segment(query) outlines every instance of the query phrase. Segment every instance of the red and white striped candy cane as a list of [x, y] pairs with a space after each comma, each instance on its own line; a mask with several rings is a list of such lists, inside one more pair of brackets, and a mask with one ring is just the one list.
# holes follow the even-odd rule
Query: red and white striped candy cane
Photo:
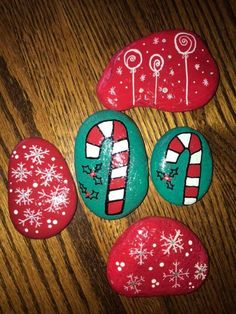
[[181, 133], [173, 138], [169, 144], [167, 150], [166, 154], [165, 161], [171, 163], [177, 163], [178, 160], [181, 154], [185, 149], [189, 149], [190, 156], [186, 174], [183, 201], [183, 205], [189, 205], [195, 203], [197, 199], [199, 191], [200, 178], [201, 174], [202, 146], [199, 136], [193, 133]]
[[99, 158], [101, 151], [103, 142], [107, 139], [112, 139], [112, 146], [111, 159], [109, 171], [108, 184], [105, 208], [106, 214], [110, 215], [114, 215], [121, 214], [123, 210], [125, 199], [125, 195], [127, 179], [128, 175], [129, 157], [129, 144], [127, 131], [125, 126], [122, 122], [115, 120], [107, 120], [109, 121], [104, 121], [92, 127], [89, 132], [86, 139], [86, 158], [97, 159]]

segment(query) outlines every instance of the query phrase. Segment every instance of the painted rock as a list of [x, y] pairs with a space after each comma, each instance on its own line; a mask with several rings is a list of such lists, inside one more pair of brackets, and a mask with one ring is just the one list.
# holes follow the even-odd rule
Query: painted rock
[[200, 241], [194, 233], [181, 223], [173, 219], [161, 217], [149, 217], [140, 220], [131, 225], [120, 237], [113, 246], [109, 255], [107, 266], [107, 274], [108, 280], [112, 288], [120, 294], [131, 297], [140, 296], [175, 295], [191, 293], [199, 288], [207, 277], [208, 271], [208, 257], [206, 252]]
[[75, 165], [78, 184], [81, 196], [86, 205], [92, 212], [101, 217], [107, 219], [117, 219], [125, 216], [135, 209], [142, 201], [146, 194], [148, 186], [148, 170], [147, 159], [144, 144], [140, 133], [137, 127], [129, 117], [121, 113], [106, 110], [98, 112], [87, 118], [80, 128], [76, 139], [75, 152]]
[[162, 110], [176, 112], [193, 110], [206, 104], [212, 98], [216, 91], [219, 79], [219, 72], [216, 64], [210, 53], [200, 37], [192, 32], [175, 30], [169, 30], [153, 34], [130, 44], [113, 56], [103, 74], [97, 86], [97, 95], [101, 103], [108, 108], [116, 110], [123, 110], [131, 108], [135, 106], [152, 107]]
[[10, 217], [16, 229], [25, 236], [30, 238], [41, 239], [50, 237], [58, 233], [64, 229], [70, 221], [75, 213], [77, 200], [76, 188], [68, 167], [60, 152], [50, 143], [43, 139], [39, 138], [29, 138], [20, 142], [15, 148], [10, 158], [8, 176], [8, 192]]
[[151, 160], [151, 177], [156, 188], [162, 197], [171, 203], [178, 205], [189, 205], [193, 204], [203, 197], [203, 195], [207, 192], [212, 180], [212, 159], [210, 149], [206, 140], [200, 133], [195, 130], [188, 127], [177, 127], [167, 132], [157, 143], [154, 149]]

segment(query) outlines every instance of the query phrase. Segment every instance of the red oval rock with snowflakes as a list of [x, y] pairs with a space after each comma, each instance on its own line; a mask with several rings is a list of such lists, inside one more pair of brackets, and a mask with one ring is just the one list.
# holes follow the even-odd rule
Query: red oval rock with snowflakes
[[72, 218], [76, 210], [77, 196], [74, 182], [68, 167], [60, 152], [52, 144], [45, 140], [40, 138], [29, 138], [20, 142], [15, 148], [10, 157], [8, 175], [8, 192], [10, 217], [16, 229], [26, 237], [38, 239], [47, 238], [57, 234], [65, 228]]
[[179, 30], [169, 30], [156, 33], [131, 43], [113, 56], [98, 83], [97, 88], [97, 95], [101, 103], [109, 109], [120, 110], [129, 109], [136, 106], [151, 107], [162, 110], [176, 112], [193, 110], [206, 104], [214, 95], [218, 86], [219, 76], [219, 72], [216, 64], [210, 53], [200, 37], [192, 32]]
[[162, 295], [172, 295], [187, 294], [192, 292], [199, 288], [206, 279], [208, 272], [208, 256], [206, 251], [200, 241], [194, 233], [183, 224], [173, 219], [161, 217], [149, 217], [140, 220], [131, 225], [119, 238], [114, 245], [109, 255], [107, 266], [107, 274], [108, 280], [112, 288], [120, 294], [131, 297], [142, 296], [148, 297]]

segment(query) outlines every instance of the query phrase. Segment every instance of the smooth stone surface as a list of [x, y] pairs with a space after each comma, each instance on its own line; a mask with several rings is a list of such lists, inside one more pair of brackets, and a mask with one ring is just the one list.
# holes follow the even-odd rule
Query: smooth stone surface
[[187, 294], [196, 290], [202, 285], [206, 278], [208, 273], [208, 258], [207, 253], [200, 241], [194, 233], [183, 224], [173, 219], [161, 217], [149, 217], [140, 220], [128, 227], [115, 243], [110, 252], [107, 264], [107, 276], [110, 284], [113, 289], [120, 294], [131, 297], [142, 296], [148, 297], [162, 295], [170, 295]]
[[178, 127], [166, 132], [157, 143], [154, 149], [151, 159], [151, 177], [156, 188], [162, 197], [171, 203], [178, 205], [189, 205], [193, 204], [202, 198], [205, 193], [207, 192], [212, 180], [212, 170], [213, 172], [211, 152], [206, 139], [197, 131], [188, 127]]
[[20, 142], [14, 149], [10, 157], [8, 176], [8, 192], [10, 217], [16, 229], [25, 236], [30, 238], [41, 239], [50, 237], [57, 234], [65, 228], [71, 220], [76, 210], [77, 196], [74, 182], [67, 165], [60, 152], [52, 144], [45, 140], [40, 138], [29, 138]]
[[107, 219], [117, 219], [125, 216], [135, 209], [143, 200], [147, 192], [148, 186], [148, 171], [147, 158], [143, 141], [140, 133], [134, 122], [127, 116], [121, 113], [106, 110], [95, 113], [86, 119], [80, 128], [76, 139], [75, 152], [75, 165], [78, 184], [81, 196], [87, 206], [92, 212], [101, 217]]
[[97, 95], [101, 103], [107, 108], [117, 110], [122, 110], [129, 109], [135, 106], [152, 107], [165, 111], [178, 112], [192, 110], [204, 106], [214, 95], [218, 86], [219, 76], [219, 72], [216, 64], [210, 53], [200, 37], [192, 32], [177, 30], [169, 30], [156, 33], [131, 43], [113, 56], [98, 83], [97, 88]]

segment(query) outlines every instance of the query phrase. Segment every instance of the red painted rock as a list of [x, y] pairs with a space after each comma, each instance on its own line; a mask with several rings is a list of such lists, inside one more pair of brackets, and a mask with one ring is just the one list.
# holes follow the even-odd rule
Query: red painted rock
[[176, 30], [170, 30], [152, 34], [149, 36], [136, 41], [130, 44], [114, 55], [104, 72], [97, 86], [97, 95], [101, 103], [108, 108], [116, 110], [123, 110], [131, 108], [135, 106], [152, 107], [162, 110], [176, 112], [193, 110], [204, 105], [212, 98], [216, 91], [219, 79], [219, 72], [216, 64], [207, 48], [200, 37], [192, 32]]
[[111, 251], [108, 259], [107, 270], [107, 276], [110, 284], [114, 290], [120, 294], [132, 297], [138, 296], [177, 295], [191, 293], [200, 287], [206, 278], [208, 273], [208, 256], [198, 237], [184, 225], [176, 220], [162, 217], [148, 217], [133, 224], [124, 232], [116, 242]]
[[60, 152], [50, 143], [40, 138], [29, 138], [20, 142], [15, 148], [10, 158], [8, 176], [8, 189], [10, 217], [16, 229], [22, 234], [30, 238], [40, 239], [50, 237], [58, 233], [64, 229], [73, 217], [76, 209], [77, 196], [74, 182], [67, 165]]

